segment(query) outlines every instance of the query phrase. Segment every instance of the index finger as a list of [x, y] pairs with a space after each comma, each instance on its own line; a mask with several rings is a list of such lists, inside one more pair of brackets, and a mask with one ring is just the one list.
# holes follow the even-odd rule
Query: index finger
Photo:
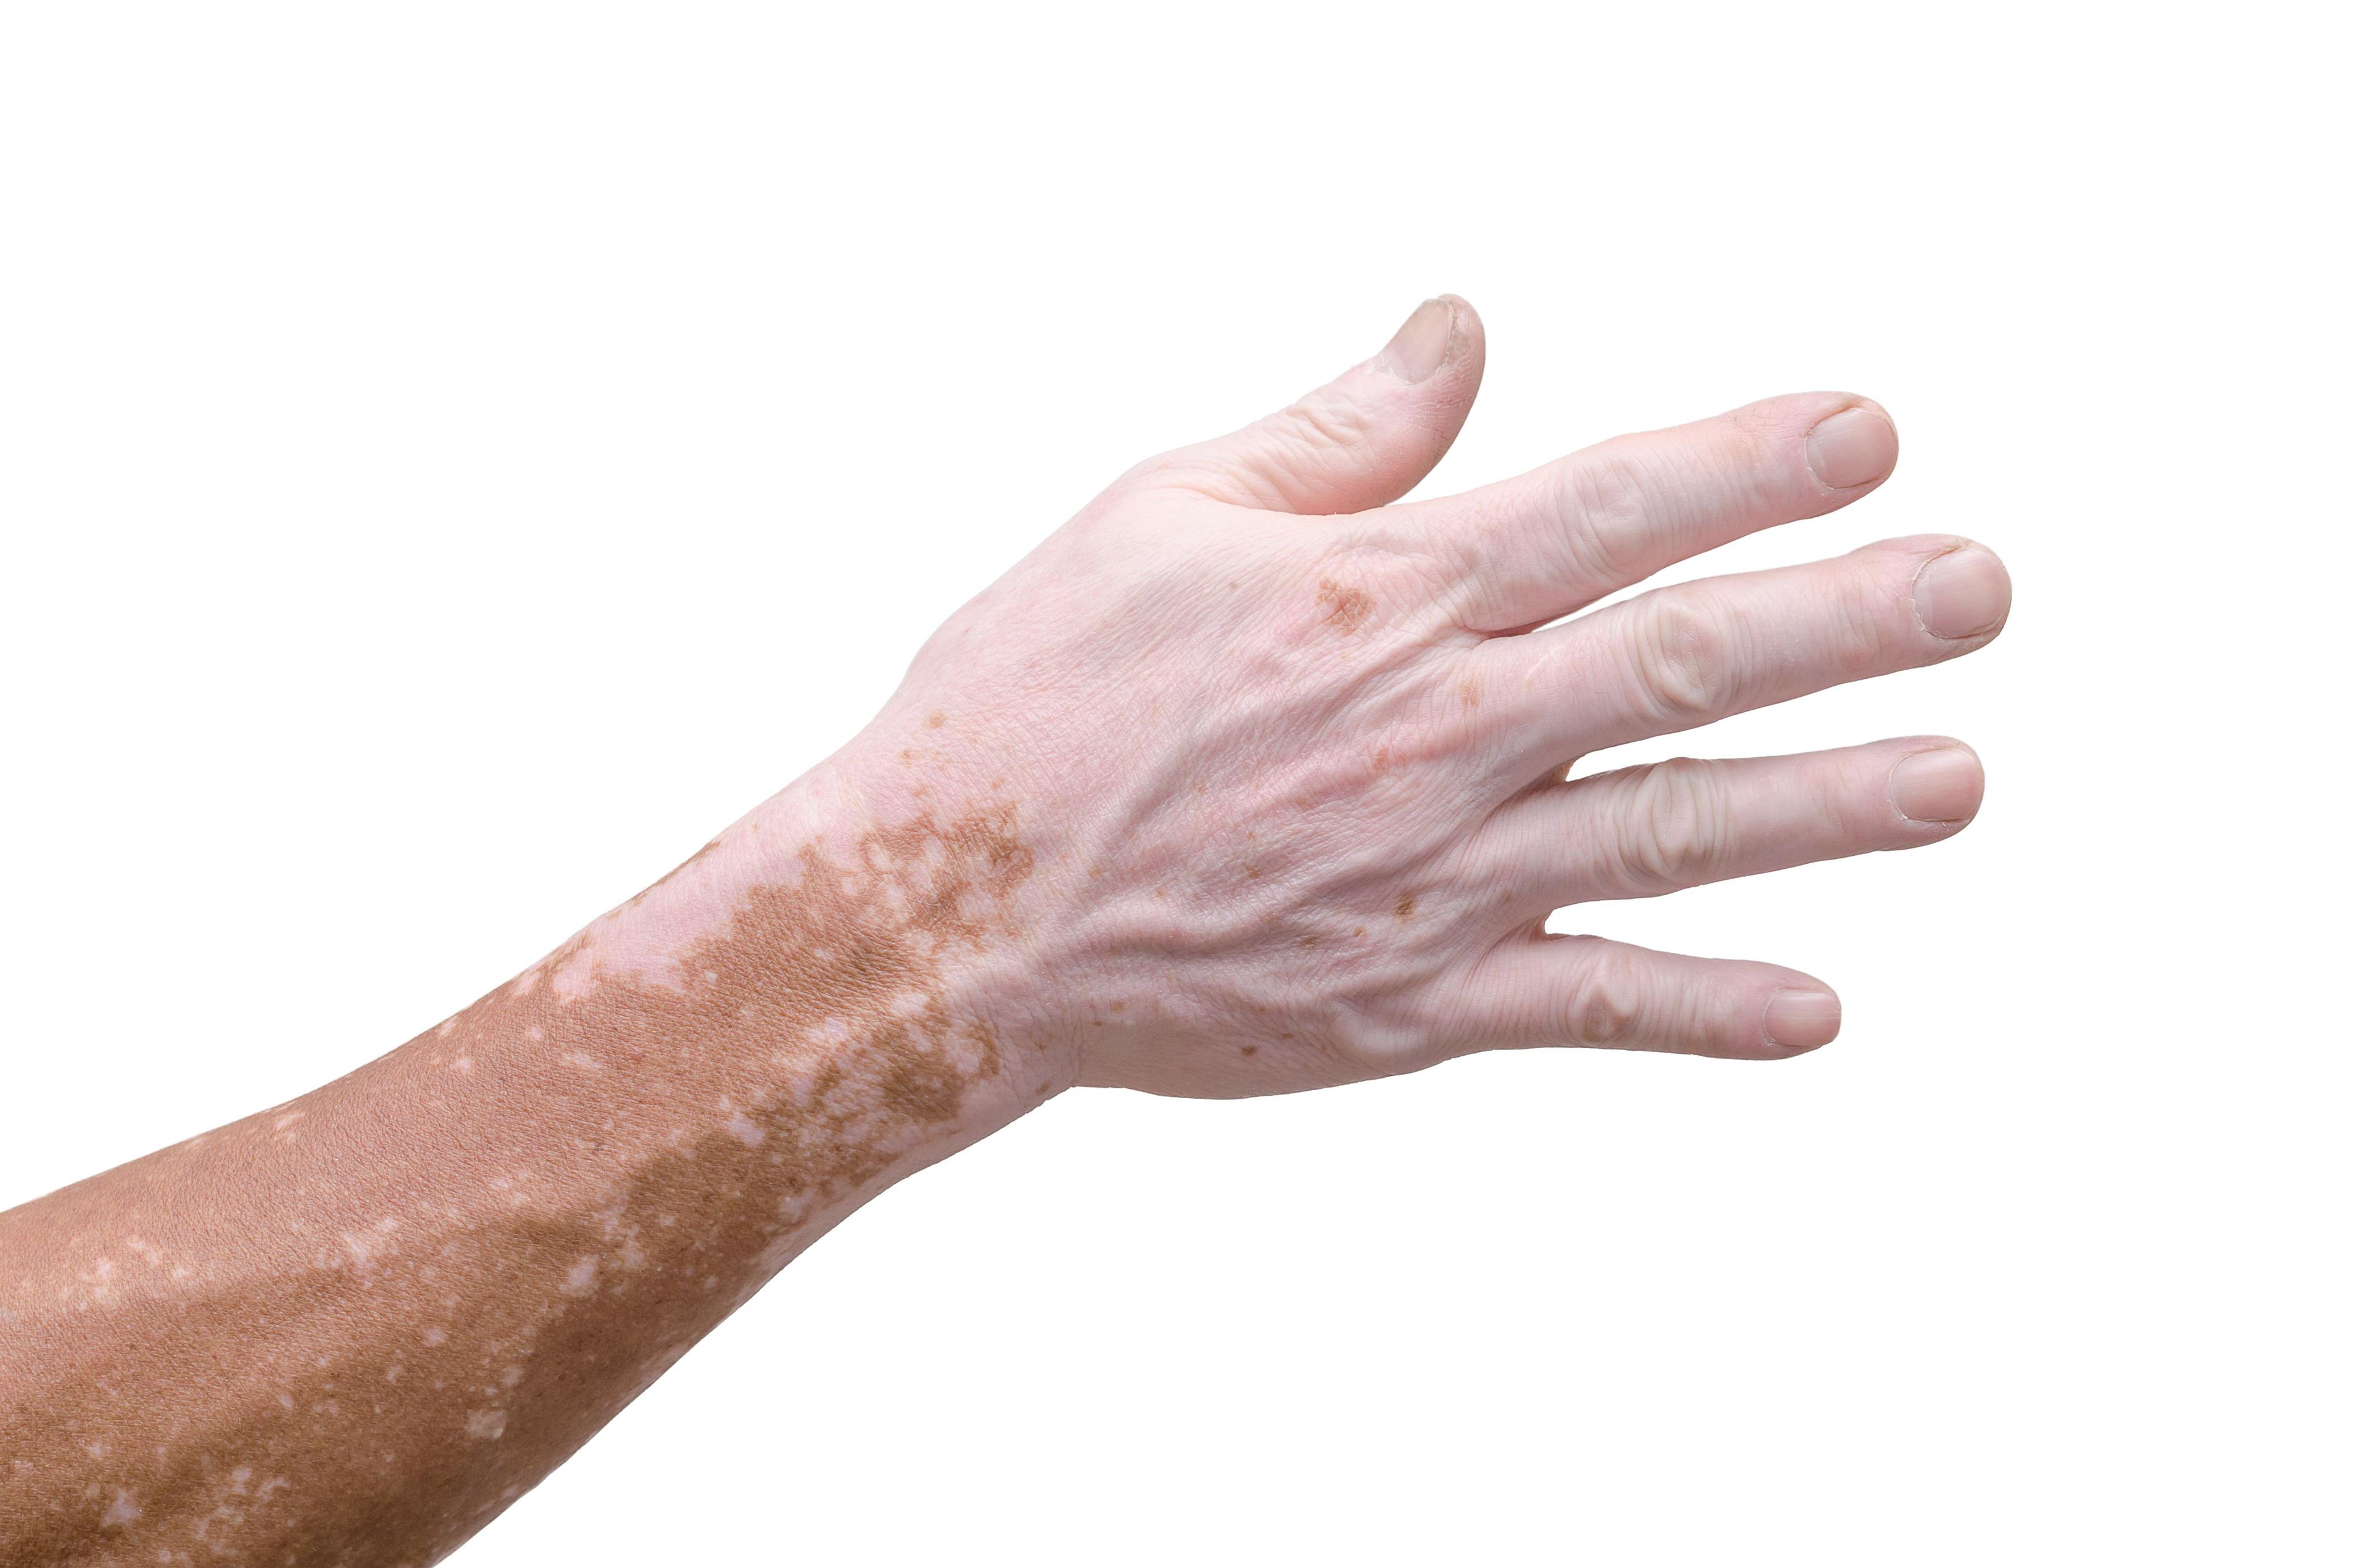
[[1437, 551], [1442, 537], [1459, 580], [1447, 597], [1456, 623], [1479, 631], [1520, 631], [1555, 619], [1679, 562], [1765, 528], [1833, 512], [1875, 489], [1890, 475], [1897, 456], [1896, 429], [1881, 405], [1850, 393], [1819, 392], [1776, 397], [1695, 424], [1608, 440], [1514, 478], [1463, 494], [1393, 508]]

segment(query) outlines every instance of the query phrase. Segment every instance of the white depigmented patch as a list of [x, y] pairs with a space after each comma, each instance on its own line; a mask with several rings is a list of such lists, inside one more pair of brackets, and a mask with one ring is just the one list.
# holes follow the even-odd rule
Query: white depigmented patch
[[514, 1364], [505, 1368], [500, 1381], [503, 1388], [514, 1388], [522, 1377], [524, 1369], [520, 1366]]
[[725, 1123], [726, 1130], [746, 1146], [755, 1148], [763, 1142], [767, 1135], [765, 1130], [755, 1123], [743, 1113], [734, 1110]]
[[471, 1074], [473, 1069], [472, 1058], [466, 1056], [457, 1056], [451, 1061], [450, 1067], [453, 1072], [465, 1075]]
[[253, 1474], [252, 1467], [241, 1465], [231, 1471], [232, 1494], [243, 1495]]
[[443, 1345], [448, 1337], [446, 1330], [439, 1326], [432, 1326], [426, 1330], [423, 1337], [426, 1344], [432, 1346]]
[[598, 1064], [590, 1055], [580, 1050], [575, 1050], [564, 1054], [561, 1060], [566, 1063], [586, 1070], [598, 1070]]
[[597, 1256], [587, 1256], [581, 1258], [573, 1266], [561, 1288], [563, 1292], [568, 1296], [579, 1298], [590, 1295], [596, 1288], [600, 1261]]
[[499, 1439], [503, 1435], [507, 1421], [507, 1410], [494, 1409], [471, 1413], [466, 1419], [466, 1431], [471, 1437], [483, 1440]]
[[119, 1528], [137, 1520], [142, 1515], [142, 1509], [125, 1490], [119, 1488], [114, 1491], [113, 1498], [101, 1518], [102, 1528]]

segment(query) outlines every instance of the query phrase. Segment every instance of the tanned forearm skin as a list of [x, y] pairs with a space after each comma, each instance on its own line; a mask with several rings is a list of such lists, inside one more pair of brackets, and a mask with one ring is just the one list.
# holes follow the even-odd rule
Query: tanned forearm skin
[[1552, 910], [1950, 837], [1979, 804], [1980, 767], [1959, 743], [1922, 736], [1795, 756], [1658, 765], [1568, 780], [1572, 759], [1837, 684], [1960, 655], [1997, 635], [2009, 595], [1997, 558], [1962, 539], [1912, 536], [1813, 565], [1671, 585], [1555, 625], [1566, 613], [1742, 533], [1835, 510], [1878, 486], [1896, 454], [1888, 415], [1848, 394], [1805, 393], [1585, 450], [1472, 494], [1393, 506], [1455, 438], [1482, 374], [1478, 318], [1452, 298], [1427, 302], [1378, 355], [1277, 415], [1134, 469], [938, 633], [881, 717], [845, 750], [509, 984], [359, 1071], [312, 1094], [0, 1215], [0, 1563], [425, 1564], [448, 1552], [550, 1471], [818, 1234], [886, 1186], [1080, 1084], [1214, 1096], [1286, 1092], [1414, 1070], [1475, 1050], [1606, 1045], [1770, 1061], [1816, 1048], [1840, 1027], [1834, 994], [1799, 971], [1545, 934]]
[[1033, 869], [1010, 801], [941, 803], [905, 786], [880, 795], [827, 769], [725, 835], [662, 883], [448, 1022], [327, 1087], [0, 1216], [0, 1453], [8, 1500], [0, 1562], [424, 1562], [448, 1551], [539, 1480], [815, 1236], [880, 1188], [1009, 1120], [1075, 1074], [1045, 1038], [1002, 1035], [985, 982], [1026, 937], [1012, 898]]

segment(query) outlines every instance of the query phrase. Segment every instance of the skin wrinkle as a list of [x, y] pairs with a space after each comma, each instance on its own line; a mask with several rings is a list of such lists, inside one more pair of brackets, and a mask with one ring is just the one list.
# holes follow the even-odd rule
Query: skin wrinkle
[[[40, 1508], [0, 1507], [0, 1560], [11, 1564], [160, 1561], [160, 1553], [230, 1562], [424, 1563], [456, 1546], [556, 1465], [841, 1212], [889, 1178], [942, 1153], [983, 1100], [1008, 1096], [1011, 1046], [956, 993], [955, 966], [967, 951], [1016, 935], [1011, 897], [1034, 869], [1011, 804], [871, 829], [841, 862], [805, 844], [794, 881], [757, 883], [719, 926], [679, 949], [668, 973], [646, 974], [599, 964], [592, 928], [438, 1028], [323, 1091], [126, 1167], [110, 1209], [75, 1205], [72, 1187], [42, 1209], [46, 1237], [0, 1224], [0, 1296], [13, 1314], [0, 1368], [19, 1393], [0, 1415], [0, 1483]], [[184, 1168], [243, 1142], [293, 1173], [316, 1218], [180, 1213], [173, 1201]], [[374, 1099], [440, 1100], [464, 1062], [467, 1085], [437, 1150], [393, 1143], [370, 1110]], [[74, 1286], [8, 1278], [7, 1254], [88, 1258]], [[92, 1313], [140, 1313], [147, 1354], [127, 1364], [120, 1338], [75, 1335]], [[125, 1208], [120, 1182], [146, 1165], [143, 1200]]]
[[1355, 631], [1374, 609], [1374, 601], [1371, 594], [1360, 588], [1346, 586], [1327, 578], [1318, 582], [1318, 597], [1326, 624], [1342, 632]]

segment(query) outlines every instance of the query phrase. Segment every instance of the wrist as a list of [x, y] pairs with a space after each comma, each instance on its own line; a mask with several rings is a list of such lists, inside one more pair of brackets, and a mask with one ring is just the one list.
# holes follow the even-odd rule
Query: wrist
[[854, 1142], [882, 1157], [926, 1145], [941, 1153], [999, 1128], [1075, 1081], [1074, 1052], [1040, 1023], [1042, 993], [1027, 897], [1039, 870], [1015, 801], [956, 783], [954, 770], [920, 768], [866, 736], [747, 814], [655, 885], [589, 927], [541, 966], [555, 998], [578, 999], [620, 987], [637, 999], [655, 991], [703, 1065], [699, 1076], [730, 1085], [723, 1097], [768, 1108], [800, 1147], [826, 1131], [834, 1165], [847, 1165]]

